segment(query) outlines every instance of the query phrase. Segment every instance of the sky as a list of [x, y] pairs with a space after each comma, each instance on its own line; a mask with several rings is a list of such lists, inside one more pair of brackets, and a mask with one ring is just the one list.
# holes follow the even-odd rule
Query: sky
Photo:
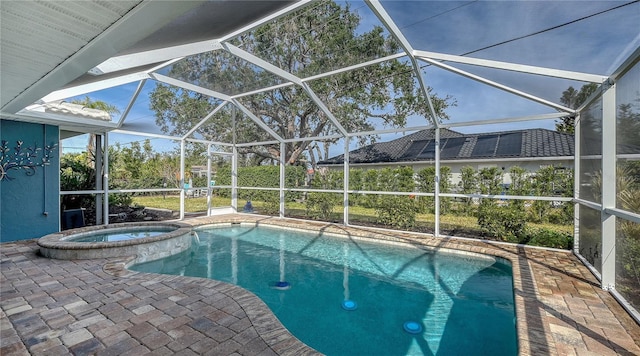
[[[480, 58], [603, 75], [610, 75], [640, 44], [640, 2], [609, 11], [605, 10], [628, 3], [616, 1], [382, 1], [383, 5], [414, 49], [458, 55], [465, 55]], [[448, 122], [454, 123], [554, 113], [554, 109], [488, 86], [433, 66], [422, 62], [424, 79], [437, 95], [454, 97], [458, 105], [447, 108]], [[564, 90], [571, 86], [577, 89], [586, 83], [449, 63], [455, 67], [557, 103]], [[148, 81], [125, 121], [126, 125], [142, 125], [152, 129], [148, 132], [161, 133], [154, 122], [154, 114], [149, 109], [149, 93], [155, 86], [154, 81]], [[88, 94], [92, 99], [110, 103], [124, 111], [138, 83], [132, 83], [123, 86]], [[466, 133], [533, 128], [554, 129], [554, 120], [494, 125], [490, 127], [480, 126], [459, 127], [454, 129]], [[352, 10], [357, 11], [362, 20], [357, 32], [364, 32], [381, 23], [361, 1], [349, 1]], [[64, 152], [82, 150], [86, 145], [87, 137], [77, 137], [62, 142]], [[139, 141], [145, 138], [111, 133], [109, 143]], [[154, 146], [161, 151], [170, 150], [178, 146], [162, 139], [151, 139]], [[429, 124], [422, 116], [409, 119], [409, 126]], [[378, 141], [386, 141], [397, 137], [401, 134], [385, 134]], [[331, 151], [342, 154], [340, 146]], [[113, 115], [116, 122], [120, 115]]]

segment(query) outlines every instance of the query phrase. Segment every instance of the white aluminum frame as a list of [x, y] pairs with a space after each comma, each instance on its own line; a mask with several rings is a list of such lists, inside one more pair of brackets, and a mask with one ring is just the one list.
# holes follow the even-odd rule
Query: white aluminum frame
[[[197, 142], [206, 143], [209, 158], [211, 145], [231, 147], [232, 162], [231, 205], [238, 212], [238, 189], [259, 189], [279, 191], [280, 202], [279, 217], [285, 217], [285, 192], [291, 191], [343, 193], [343, 224], [349, 225], [349, 194], [412, 195], [435, 197], [435, 235], [440, 236], [440, 197], [469, 197], [573, 202], [575, 206], [575, 253], [579, 254], [579, 210], [582, 205], [601, 212], [603, 258], [601, 279], [602, 287], [615, 293], [615, 250], [616, 218], [640, 223], [640, 215], [616, 208], [616, 114], [615, 81], [640, 60], [640, 48], [636, 49], [610, 77], [598, 74], [571, 71], [424, 51], [413, 47], [378, 0], [364, 0], [388, 31], [401, 45], [403, 52], [302, 78], [286, 71], [267, 61], [229, 43], [235, 37], [311, 4], [312, 0], [303, 0], [296, 2], [273, 14], [262, 18], [222, 37], [188, 44], [108, 58], [92, 68], [94, 73], [112, 73], [103, 78], [98, 77], [92, 82], [56, 90], [43, 97], [42, 102], [48, 102], [129, 83], [140, 82], [118, 123], [101, 123], [36, 112], [36, 107], [21, 110], [35, 93], [52, 88], [53, 83], [68, 82], [85, 73], [90, 62], [100, 57], [100, 45], [117, 41], [119, 47], [129, 43], [123, 33], [130, 33], [143, 22], [145, 31], [153, 29], [153, 21], [141, 21], [142, 8], [157, 15], [158, 19], [170, 17], [168, 9], [187, 9], [194, 5], [159, 2], [146, 2], [137, 6], [119, 21], [119, 26], [113, 26], [37, 83], [4, 106], [0, 117], [18, 120], [85, 128], [90, 131], [104, 133], [104, 145], [108, 146], [109, 132], [167, 139], [180, 142], [180, 218], [184, 219], [185, 142]], [[441, 159], [439, 148], [435, 155], [436, 183], [434, 193], [361, 191], [349, 190], [349, 167], [359, 165], [349, 163], [349, 144], [352, 137], [428, 129], [435, 129], [436, 147], [439, 147], [441, 128], [448, 128], [555, 119], [567, 115], [576, 115], [574, 174], [575, 191], [574, 198], [441, 193], [439, 188]], [[364, 132], [348, 132], [309, 86], [311, 81], [407, 56], [418, 80], [422, 94], [426, 96], [430, 114], [430, 124], [422, 126], [375, 130]], [[428, 93], [427, 81], [419, 62], [425, 63], [560, 111], [555, 113], [464, 122], [444, 123], [437, 117]], [[222, 100], [222, 102], [181, 137], [132, 131], [121, 129], [148, 78]], [[224, 50], [284, 79], [284, 83], [231, 95], [219, 92], [160, 74], [155, 71], [191, 55], [207, 52], [213, 50]], [[338, 135], [285, 139], [239, 102], [239, 98], [293, 85], [300, 86], [338, 130]], [[286, 142], [344, 139], [343, 190], [290, 189], [285, 186], [285, 158]], [[602, 84], [596, 92], [579, 108], [575, 110], [454, 67], [444, 62], [457, 63], [534, 75]], [[601, 98], [603, 108], [603, 151], [601, 156], [603, 176], [602, 205], [584, 200], [579, 197], [581, 155], [580, 146], [580, 113], [594, 101]], [[280, 179], [278, 188], [238, 187], [238, 148], [266, 144], [280, 144]], [[227, 104], [232, 104], [233, 139], [231, 143], [209, 141], [189, 137]], [[275, 139], [262, 142], [238, 143], [235, 129], [239, 111]], [[109, 190], [108, 150], [104, 150], [105, 167], [102, 190], [73, 192], [83, 194], [104, 194], [104, 222], [108, 223], [108, 192], [161, 191], [177, 191], [173, 189]], [[150, 69], [129, 73], [133, 68], [159, 62], [163, 63]], [[59, 192], [62, 196], [71, 192]]]

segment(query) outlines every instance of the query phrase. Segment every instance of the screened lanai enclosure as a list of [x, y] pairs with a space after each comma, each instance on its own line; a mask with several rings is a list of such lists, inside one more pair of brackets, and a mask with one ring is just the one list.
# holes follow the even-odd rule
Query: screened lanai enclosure
[[[91, 132], [94, 147], [93, 167], [96, 173], [94, 189], [60, 190], [60, 197], [86, 195], [95, 200], [95, 224], [105, 224], [118, 218], [109, 207], [125, 197], [150, 196], [179, 199], [178, 219], [196, 213], [242, 212], [429, 233], [438, 236], [464, 236], [571, 249], [637, 320], [640, 304], [640, 4], [636, 1], [504, 1], [370, 1], [313, 1], [73, 2], [48, 6], [27, 2], [2, 2], [2, 119], [58, 125], [61, 139]], [[27, 24], [45, 15], [50, 17], [49, 27]], [[140, 154], [139, 161], [119, 164], [126, 154]], [[95, 102], [107, 103], [108, 115], [95, 110]], [[26, 39], [32, 31], [43, 34], [41, 42]], [[143, 176], [141, 162], [156, 167]]]

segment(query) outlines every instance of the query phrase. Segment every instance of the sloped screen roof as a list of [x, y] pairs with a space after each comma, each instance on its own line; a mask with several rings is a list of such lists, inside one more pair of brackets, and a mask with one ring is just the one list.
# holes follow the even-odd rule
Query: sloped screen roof
[[[69, 47], [64, 64], [50, 74], [38, 72], [38, 79], [22, 94], [16, 86], [3, 113], [8, 115], [40, 98], [35, 94], [42, 93], [44, 102], [92, 94], [110, 88], [124, 87], [118, 94], [108, 97], [123, 113], [116, 128], [157, 127], [168, 137], [221, 141], [223, 137], [211, 135], [220, 130], [203, 127], [216, 124], [207, 118], [220, 102], [232, 106], [265, 133], [253, 139], [283, 142], [295, 138], [320, 137], [330, 139], [379, 129], [473, 124], [486, 121], [499, 122], [531, 117], [528, 121], [551, 120], [574, 113], [575, 108], [560, 99], [567, 87], [579, 88], [588, 83], [601, 84], [639, 45], [637, 21], [640, 10], [639, 2], [597, 1], [580, 2], [516, 1], [503, 2], [485, 1], [355, 1], [253, 1], [133, 2], [109, 12], [116, 12], [110, 26], [103, 25], [92, 39], [84, 39], [83, 53]], [[190, 113], [189, 126], [172, 124], [156, 109], [137, 102], [148, 101], [152, 91], [144, 82], [177, 87], [209, 102], [208, 112]], [[514, 135], [497, 138], [481, 137], [470, 152], [464, 144], [440, 145], [448, 154], [467, 154], [472, 157], [517, 156], [518, 139], [536, 141]], [[14, 28], [3, 28], [19, 6], [2, 2], [3, 77], [26, 70], [12, 63], [5, 63], [6, 53], [19, 54], [8, 45], [21, 38]], [[143, 28], [110, 48], [103, 45], [122, 29], [135, 23]], [[568, 150], [565, 144], [551, 145], [543, 152], [533, 152], [530, 146], [524, 147], [526, 155], [560, 155]], [[26, 39], [15, 48], [33, 48], [56, 39], [43, 32], [37, 42]], [[378, 81], [388, 82], [388, 93], [374, 92]], [[271, 106], [283, 102], [291, 103], [284, 110], [269, 112]], [[81, 34], [82, 26], [69, 26], [67, 32]], [[423, 147], [416, 155], [431, 156], [431, 150]], [[342, 94], [356, 89], [364, 90], [349, 97]], [[146, 109], [146, 113], [137, 113], [127, 108]], [[90, 74], [76, 72], [80, 68], [91, 69]], [[65, 2], [55, 11], [64, 13]], [[95, 8], [87, 16], [99, 16]], [[128, 84], [142, 88], [133, 91]], [[105, 51], [113, 52], [105, 59]], [[289, 133], [291, 127], [300, 129]]]

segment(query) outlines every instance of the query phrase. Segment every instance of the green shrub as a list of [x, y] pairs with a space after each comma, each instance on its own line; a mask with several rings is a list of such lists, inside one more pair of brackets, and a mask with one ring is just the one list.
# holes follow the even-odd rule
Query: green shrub
[[523, 236], [526, 224], [525, 213], [521, 210], [517, 209], [513, 209], [507, 206], [497, 206], [496, 202], [487, 199], [483, 199], [478, 210], [478, 224], [483, 232], [487, 235], [503, 241], [516, 242]]
[[132, 205], [133, 201], [132, 194], [128, 193], [120, 193], [116, 194], [109, 194], [109, 206], [127, 207]]
[[[363, 186], [364, 172], [362, 169], [355, 169], [351, 168], [349, 174], [349, 190], [363, 190]], [[353, 206], [362, 205], [363, 195], [359, 194], [351, 194], [349, 198], [349, 205]]]
[[[260, 195], [261, 199], [258, 199], [265, 203], [262, 206], [260, 213], [267, 215], [278, 215], [280, 207], [279, 191], [262, 191]], [[251, 192], [257, 192], [252, 190]]]
[[[307, 197], [306, 204], [306, 213], [308, 217], [316, 218], [327, 221], [331, 220], [331, 216], [335, 207], [342, 204], [342, 193], [334, 193], [310, 192]], [[316, 170], [311, 186], [315, 189], [325, 189], [329, 190], [342, 189], [343, 185], [343, 172], [324, 169]]]
[[573, 202], [562, 202], [561, 207], [556, 208], [552, 208], [547, 217], [549, 223], [560, 225], [565, 225], [572, 224], [574, 219], [573, 206]]
[[313, 192], [308, 195], [306, 202], [306, 213], [308, 217], [326, 221], [330, 221], [335, 207], [339, 206], [342, 201], [342, 195], [337, 193], [323, 193]]
[[525, 243], [529, 245], [563, 249], [569, 249], [573, 248], [573, 237], [570, 233], [556, 231], [544, 228], [537, 229], [527, 229], [526, 234], [526, 239], [519, 243]]
[[[253, 166], [251, 167], [240, 167], [238, 170], [238, 185], [242, 187], [254, 187], [277, 188], [280, 186], [280, 166]], [[299, 166], [285, 166], [285, 187], [294, 188], [303, 187], [306, 173], [306, 168]], [[280, 205], [277, 196], [277, 192], [257, 190], [241, 190], [237, 199], [244, 200], [251, 200], [269, 202], [273, 203], [273, 193], [276, 193], [276, 199]], [[218, 169], [216, 173], [216, 185], [231, 185], [231, 167], [227, 164]], [[287, 201], [293, 201], [301, 198], [302, 194], [299, 192], [292, 192], [286, 195]], [[230, 190], [220, 190], [220, 195], [230, 199]]]
[[407, 230], [415, 225], [416, 215], [415, 200], [407, 196], [392, 196], [386, 195], [380, 197], [376, 211], [378, 217], [377, 219], [379, 223], [393, 227]]
[[[478, 192], [478, 176], [474, 168], [469, 166], [461, 167], [461, 179], [458, 185], [459, 191], [464, 194], [474, 194]], [[459, 198], [463, 201], [459, 204], [461, 207], [461, 212], [465, 215], [477, 215], [476, 207], [474, 203], [472, 198]]]
[[617, 242], [617, 249], [619, 249], [620, 256], [617, 261], [619, 265], [618, 271], [623, 277], [627, 278], [638, 286], [640, 287], [640, 224], [628, 221], [623, 221], [619, 223], [619, 229]]
[[[365, 172], [363, 177], [362, 186], [362, 190], [373, 191], [378, 191], [378, 170], [371, 169], [366, 171]], [[361, 200], [363, 207], [368, 208], [373, 208], [377, 206], [379, 195], [368, 194], [363, 196]]]
[[[435, 166], [429, 166], [417, 172], [417, 185], [418, 191], [422, 192], [435, 193]], [[449, 193], [451, 190], [451, 168], [446, 166], [440, 166], [440, 193]], [[420, 197], [417, 203], [419, 211], [425, 213], [435, 213], [435, 197]], [[451, 211], [452, 199], [449, 197], [440, 197], [440, 214], [446, 214]]]

